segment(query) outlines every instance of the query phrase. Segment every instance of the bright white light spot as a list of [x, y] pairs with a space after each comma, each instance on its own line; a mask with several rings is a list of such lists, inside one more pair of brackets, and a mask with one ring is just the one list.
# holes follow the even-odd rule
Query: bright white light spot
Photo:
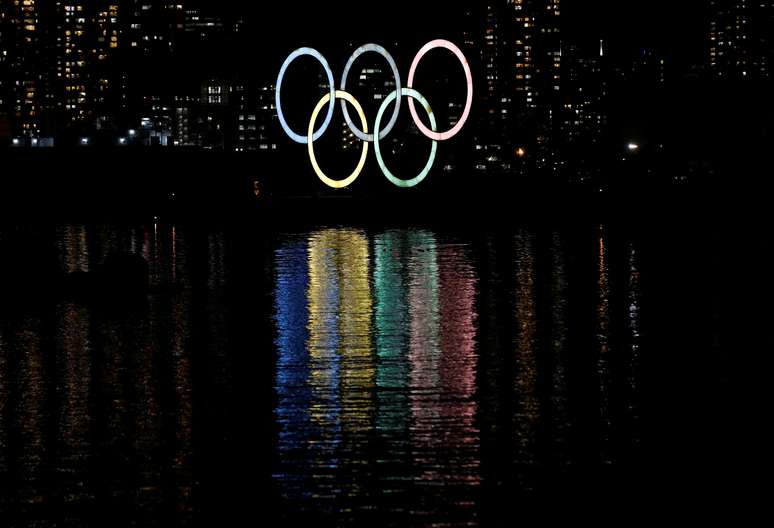
[[635, 143], [629, 143], [627, 146], [627, 147], [630, 152], [634, 152], [638, 151], [640, 147], [639, 144]]
[[81, 144], [84, 145], [88, 145], [89, 143], [89, 139], [87, 138], [81, 138]]

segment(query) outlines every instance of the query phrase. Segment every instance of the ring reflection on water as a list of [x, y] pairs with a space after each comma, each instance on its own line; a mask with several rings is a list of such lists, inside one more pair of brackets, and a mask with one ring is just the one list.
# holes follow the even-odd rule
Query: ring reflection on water
[[23, 522], [56, 524], [63, 515], [79, 525], [198, 525], [205, 519], [240, 518], [257, 507], [267, 519], [339, 526], [496, 526], [504, 519], [522, 519], [543, 500], [565, 501], [574, 495], [612, 489], [610, 473], [634, 461], [643, 443], [645, 329], [642, 323], [642, 253], [637, 240], [595, 226], [538, 231], [526, 228], [476, 235], [417, 229], [334, 228], [268, 236], [259, 246], [244, 233], [157, 223], [131, 227], [67, 225], [51, 230], [51, 251], [63, 272], [86, 279], [114, 252], [136, 253], [148, 261], [151, 289], [146, 302], [126, 306], [67, 296], [53, 301], [51, 308], [2, 318], [0, 326], [0, 513]]
[[[348, 511], [353, 519], [378, 503], [405, 520], [417, 516], [447, 516], [451, 520], [463, 517], [480, 479], [477, 475], [479, 436], [476, 426], [475, 379], [475, 275], [463, 246], [439, 246], [433, 234], [425, 231], [389, 231], [370, 238], [363, 232], [348, 230], [324, 230], [281, 246], [277, 251], [276, 310], [278, 356], [277, 381], [281, 471], [275, 475], [291, 510]], [[437, 494], [438, 486], [443, 486], [445, 494]]]

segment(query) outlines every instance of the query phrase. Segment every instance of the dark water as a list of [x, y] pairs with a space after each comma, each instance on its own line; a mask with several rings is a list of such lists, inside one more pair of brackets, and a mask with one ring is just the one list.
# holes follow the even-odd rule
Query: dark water
[[707, 281], [714, 266], [710, 244], [689, 226], [647, 229], [583, 222], [572, 225], [459, 231], [424, 228], [325, 228], [289, 233], [266, 232], [257, 227], [69, 225], [48, 228], [3, 230], [1, 240], [31, 238], [62, 272], [95, 272], [111, 251], [138, 253], [149, 261], [151, 292], [139, 301], [68, 293], [4, 301], [0, 326], [0, 515], [8, 526], [77, 526], [272, 525], [284, 522], [342, 526], [509, 526], [537, 518], [547, 520], [585, 510], [610, 513], [622, 505], [640, 511], [695, 504], [730, 498], [738, 475], [734, 401], [728, 375], [736, 361], [727, 352], [729, 331], [717, 323], [723, 298]]

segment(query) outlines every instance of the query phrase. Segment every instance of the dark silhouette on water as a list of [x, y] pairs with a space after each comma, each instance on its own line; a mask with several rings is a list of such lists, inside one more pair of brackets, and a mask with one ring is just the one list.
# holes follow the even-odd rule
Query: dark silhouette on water
[[112, 253], [105, 258], [103, 263], [92, 272], [76, 271], [65, 273], [58, 262], [55, 248], [48, 237], [35, 230], [22, 228], [3, 232], [3, 236], [0, 240], [0, 254], [6, 257], [0, 259], [0, 275], [3, 293], [0, 303], [0, 311], [13, 312], [43, 309], [62, 299], [71, 299], [103, 305], [135, 305], [145, 301], [150, 290], [148, 262], [141, 256], [129, 253]]

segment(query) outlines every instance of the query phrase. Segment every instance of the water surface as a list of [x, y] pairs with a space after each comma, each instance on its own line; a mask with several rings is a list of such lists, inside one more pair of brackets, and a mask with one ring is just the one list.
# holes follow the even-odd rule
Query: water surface
[[5, 299], [0, 324], [0, 513], [10, 526], [111, 526], [236, 525], [248, 517], [256, 522], [310, 522], [340, 526], [506, 526], [538, 516], [548, 519], [576, 502], [608, 508], [621, 501], [647, 505], [670, 496], [684, 483], [701, 490], [722, 482], [704, 462], [710, 444], [699, 445], [712, 413], [696, 402], [719, 401], [704, 303], [695, 304], [696, 262], [678, 259], [680, 243], [634, 229], [591, 223], [538, 228], [526, 226], [474, 232], [410, 228], [335, 227], [271, 233], [252, 226], [208, 227], [157, 223], [148, 225], [65, 225], [28, 231], [4, 230], [2, 240], [31, 239], [63, 274], [94, 274], [111, 252], [136, 253], [149, 261], [151, 291], [138, 302], [108, 292], [87, 296], [68, 290], [25, 301]]

